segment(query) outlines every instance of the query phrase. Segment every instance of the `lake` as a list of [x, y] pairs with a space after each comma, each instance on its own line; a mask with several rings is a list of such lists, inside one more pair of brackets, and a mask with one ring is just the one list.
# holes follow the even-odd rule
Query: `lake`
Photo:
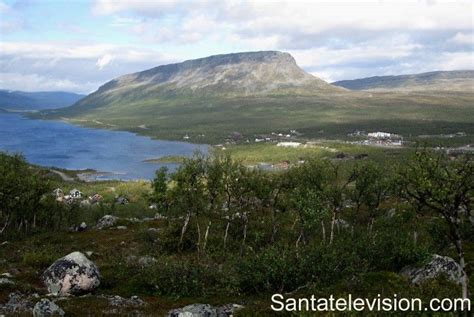
[[38, 165], [48, 167], [57, 167], [76, 170], [91, 169], [105, 173], [95, 175], [95, 179], [121, 179], [125, 180], [142, 179], [152, 179], [156, 170], [162, 166], [166, 166], [171, 170], [176, 168], [177, 164], [145, 163], [144, 160], [171, 155], [190, 156], [197, 150], [207, 152], [208, 146], [179, 142], [157, 140], [127, 132], [96, 129], [82, 127], [59, 121], [50, 121], [29, 119], [19, 114], [7, 113], [0, 113], [0, 151], [7, 151], [11, 153], [22, 153], [29, 162]]

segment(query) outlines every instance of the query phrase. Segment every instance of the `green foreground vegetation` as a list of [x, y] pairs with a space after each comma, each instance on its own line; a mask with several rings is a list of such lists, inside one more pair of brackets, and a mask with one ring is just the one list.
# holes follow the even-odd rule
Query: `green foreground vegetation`
[[[199, 302], [214, 304], [237, 303], [245, 306], [236, 316], [275, 316], [270, 309], [271, 294], [282, 293], [298, 298], [313, 295], [319, 297], [355, 295], [359, 297], [392, 296], [419, 298], [427, 301], [432, 298], [456, 298], [473, 290], [474, 229], [470, 215], [474, 194], [474, 165], [471, 157], [461, 156], [454, 159], [427, 151], [403, 153], [403, 161], [396, 152], [376, 149], [364, 160], [336, 160], [325, 154], [328, 149], [306, 149], [297, 157], [305, 156], [305, 163], [286, 170], [268, 172], [249, 168], [231, 157], [217, 154], [207, 157], [199, 155], [185, 161], [175, 173], [158, 170], [154, 182], [65, 182], [47, 170], [30, 166], [19, 156], [0, 155], [0, 240], [9, 242], [0, 244], [0, 271], [13, 273], [15, 285], [6, 285], [0, 289], [0, 303], [6, 302], [11, 292], [46, 294], [41, 279], [42, 272], [57, 259], [73, 251], [92, 252], [90, 259], [96, 263], [102, 274], [101, 285], [93, 296], [73, 297], [58, 302], [68, 315], [87, 315], [107, 310], [107, 301], [99, 295], [139, 296], [148, 303], [140, 312], [150, 315], [164, 315], [171, 309]], [[407, 266], [420, 266], [427, 262], [432, 254], [448, 255], [464, 266], [467, 279], [462, 287], [443, 276], [414, 285], [400, 272]], [[67, 190], [77, 187], [87, 195], [98, 193], [103, 196], [102, 202], [89, 206], [59, 204], [50, 193], [57, 187]], [[107, 213], [120, 217], [118, 224], [127, 228], [94, 229], [95, 222]], [[152, 256], [156, 261], [142, 266], [129, 259], [133, 257]], [[81, 233], [69, 230], [85, 221], [89, 228]], [[114, 202], [117, 196], [127, 197], [130, 203], [122, 206]], [[349, 154], [357, 153], [353, 148], [338, 149]], [[275, 153], [273, 157], [291, 159], [283, 153]], [[247, 156], [250, 163], [261, 159]], [[238, 146], [231, 155], [239, 157]], [[149, 209], [149, 203], [155, 204], [156, 209]], [[121, 314], [133, 313], [125, 308]], [[384, 160], [389, 152], [393, 159]], [[144, 219], [148, 221], [138, 222], [132, 218]]]

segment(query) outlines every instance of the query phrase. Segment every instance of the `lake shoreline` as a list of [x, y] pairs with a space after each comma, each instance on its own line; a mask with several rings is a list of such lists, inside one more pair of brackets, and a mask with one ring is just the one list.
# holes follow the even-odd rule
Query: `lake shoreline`
[[[197, 151], [206, 152], [210, 149], [208, 144], [196, 144], [180, 141], [158, 140], [129, 131], [115, 130], [93, 127], [87, 127], [63, 120], [46, 120], [24, 113], [9, 113], [0, 113], [0, 134], [5, 135], [0, 142], [0, 151], [12, 153], [22, 153], [28, 161], [32, 164], [48, 168], [52, 167], [70, 171], [93, 170], [93, 173], [79, 173], [76, 178], [85, 181], [122, 180], [149, 180], [153, 178], [156, 170], [162, 166], [166, 166], [171, 171], [176, 169], [180, 161], [175, 160], [163, 159], [158, 162], [154, 160], [163, 157], [190, 157]], [[151, 162], [143, 162], [153, 158]]]

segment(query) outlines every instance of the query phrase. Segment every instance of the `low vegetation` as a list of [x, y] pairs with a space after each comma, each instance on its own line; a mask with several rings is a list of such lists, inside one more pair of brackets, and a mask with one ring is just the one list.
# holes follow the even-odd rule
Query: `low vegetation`
[[[39, 274], [55, 260], [72, 251], [92, 251], [91, 258], [101, 270], [102, 283], [94, 297], [72, 298], [62, 305], [68, 314], [74, 315], [76, 304], [91, 312], [104, 304], [98, 295], [109, 294], [127, 297], [137, 294], [149, 304], [143, 312], [162, 314], [173, 308], [196, 302], [215, 304], [236, 302], [245, 306], [237, 316], [273, 315], [270, 309], [270, 296], [275, 293], [290, 294], [294, 297], [356, 294], [360, 296], [394, 295], [423, 298], [468, 296], [474, 285], [470, 277], [474, 269], [474, 234], [471, 215], [474, 190], [474, 166], [471, 157], [462, 157], [452, 160], [443, 155], [420, 150], [401, 164], [385, 163], [381, 160], [348, 161], [308, 156], [304, 163], [285, 170], [269, 172], [251, 169], [227, 155], [197, 156], [186, 160], [173, 174], [161, 168], [152, 183], [81, 183], [91, 191], [96, 191], [104, 195], [104, 201], [96, 205], [84, 207], [75, 204], [67, 206], [50, 199], [52, 190], [60, 181], [28, 166], [21, 157], [1, 154], [0, 211], [1, 239], [10, 243], [0, 245], [0, 272], [18, 271], [15, 286], [0, 290], [0, 302], [13, 290], [44, 293]], [[415, 285], [400, 272], [407, 267], [417, 267], [427, 262], [432, 254], [449, 255], [463, 267], [462, 287], [443, 277]], [[118, 215], [126, 229], [90, 229], [80, 232], [68, 232], [69, 227], [84, 221], [91, 227], [104, 214]], [[113, 203], [115, 195], [105, 196], [110, 187], [131, 198], [129, 205], [119, 206]], [[154, 257], [146, 266], [130, 259], [144, 256]], [[129, 219], [134, 217], [152, 219], [140, 222]], [[15, 181], [20, 174], [23, 182]]]

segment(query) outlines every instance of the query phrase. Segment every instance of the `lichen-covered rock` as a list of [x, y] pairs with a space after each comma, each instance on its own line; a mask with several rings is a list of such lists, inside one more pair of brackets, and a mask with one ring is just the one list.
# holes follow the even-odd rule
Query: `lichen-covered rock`
[[129, 299], [121, 297], [121, 296], [116, 295], [114, 296], [106, 296], [111, 306], [126, 307], [136, 307], [146, 305], [146, 303], [137, 296], [133, 296]]
[[168, 317], [228, 317], [233, 316], [236, 310], [243, 308], [243, 306], [235, 304], [229, 304], [218, 307], [214, 307], [210, 305], [206, 304], [193, 304], [182, 308], [173, 310], [168, 313]]
[[444, 275], [450, 280], [456, 283], [461, 283], [461, 279], [463, 274], [461, 268], [457, 262], [450, 257], [437, 255], [435, 253], [429, 263], [424, 266], [420, 268], [408, 267], [403, 269], [401, 273], [406, 276], [410, 279], [412, 283], [417, 284], [421, 283], [429, 279], [436, 278], [442, 275]]
[[244, 308], [244, 306], [237, 304], [227, 304], [217, 308], [216, 311], [218, 317], [229, 317], [233, 316], [236, 311], [240, 309]]
[[205, 304], [192, 304], [179, 309], [172, 310], [168, 314], [169, 317], [217, 317], [217, 313], [215, 307], [214, 309], [211, 305]]
[[138, 259], [138, 264], [142, 267], [146, 267], [155, 264], [157, 262], [156, 258], [148, 255], [144, 256], [143, 256]]
[[[25, 314], [30, 313], [34, 306], [34, 302], [32, 301], [31, 296], [27, 296], [19, 293], [10, 293], [8, 301], [2, 305], [0, 302], [0, 315], [14, 315]], [[38, 295], [34, 294], [33, 297]]]
[[105, 215], [97, 222], [96, 227], [98, 229], [102, 229], [114, 226], [116, 223], [118, 219], [118, 217], [110, 215]]
[[84, 294], [92, 291], [98, 287], [100, 283], [100, 274], [96, 265], [80, 252], [73, 252], [53, 263], [43, 274], [43, 280], [49, 292], [56, 295]]
[[4, 277], [0, 277], [0, 286], [3, 285], [13, 285], [15, 284], [11, 279]]
[[51, 301], [47, 299], [41, 299], [41, 301], [37, 302], [33, 309], [33, 316], [36, 317], [40, 317], [59, 316], [63, 316], [66, 314], [65, 313], [58, 305]]

